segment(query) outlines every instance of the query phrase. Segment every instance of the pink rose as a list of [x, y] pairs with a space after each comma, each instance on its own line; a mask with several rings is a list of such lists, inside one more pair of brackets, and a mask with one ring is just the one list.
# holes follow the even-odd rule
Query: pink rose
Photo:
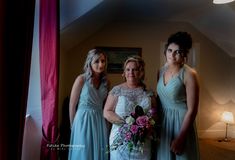
[[136, 123], [141, 126], [144, 126], [148, 124], [148, 122], [149, 118], [146, 116], [141, 116], [136, 119]]
[[136, 125], [131, 125], [131, 128], [130, 129], [133, 134], [136, 134], [138, 131], [138, 126]]

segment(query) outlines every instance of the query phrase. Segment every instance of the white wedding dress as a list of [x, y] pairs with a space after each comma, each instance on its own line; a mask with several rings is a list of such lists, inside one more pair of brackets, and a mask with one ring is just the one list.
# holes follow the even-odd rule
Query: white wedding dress
[[[152, 93], [143, 90], [142, 88], [130, 89], [119, 85], [115, 87], [111, 90], [109, 94], [111, 94], [117, 97], [118, 97], [118, 99], [115, 110], [116, 114], [123, 118], [130, 115], [130, 113], [134, 111], [135, 110], [135, 106], [137, 105], [141, 106], [144, 110], [144, 111], [148, 111], [151, 107], [151, 97]], [[126, 145], [122, 145], [117, 148], [117, 149], [110, 152], [110, 160], [150, 160], [151, 156], [151, 144], [150, 140], [146, 140], [144, 144], [143, 152], [141, 152], [136, 148], [134, 147], [132, 151], [130, 152], [127, 147]], [[114, 124], [113, 123], [109, 139], [109, 145], [111, 146], [113, 142], [117, 135], [120, 125]]]

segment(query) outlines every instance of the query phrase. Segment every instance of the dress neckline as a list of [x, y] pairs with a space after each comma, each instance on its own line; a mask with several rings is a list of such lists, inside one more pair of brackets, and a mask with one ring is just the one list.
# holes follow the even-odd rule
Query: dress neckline
[[102, 82], [100, 83], [98, 87], [94, 86], [93, 84], [88, 82], [89, 86], [90, 86], [96, 90], [98, 91], [101, 87], [102, 86]]
[[162, 80], [163, 84], [165, 87], [169, 85], [168, 84], [180, 75], [184, 67], [184, 64], [175, 75], [170, 78], [166, 83], [165, 79], [165, 75], [167, 68], [167, 66], [165, 66], [162, 76]]
[[124, 84], [120, 86], [122, 87], [122, 88], [126, 90], [143, 90], [143, 88], [144, 87], [140, 86], [133, 88], [128, 87], [126, 84]]

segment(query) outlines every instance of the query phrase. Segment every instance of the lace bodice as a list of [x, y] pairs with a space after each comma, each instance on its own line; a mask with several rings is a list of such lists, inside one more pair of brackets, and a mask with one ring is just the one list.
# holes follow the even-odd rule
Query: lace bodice
[[151, 107], [151, 97], [153, 94], [152, 92], [143, 90], [143, 88], [137, 88], [133, 89], [127, 88], [123, 86], [120, 85], [115, 87], [109, 93], [118, 98], [115, 111], [120, 117], [124, 117], [129, 115], [134, 109], [136, 105], [140, 105], [146, 111], [150, 109]]

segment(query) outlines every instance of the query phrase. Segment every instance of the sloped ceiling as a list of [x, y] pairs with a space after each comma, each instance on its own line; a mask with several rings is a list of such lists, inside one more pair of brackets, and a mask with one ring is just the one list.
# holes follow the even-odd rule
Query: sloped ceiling
[[[75, 0], [71, 2], [71, 0], [61, 0], [61, 7], [61, 46], [65, 51], [71, 49], [84, 39], [93, 34], [97, 30], [114, 19], [118, 20], [131, 21], [145, 20], [152, 21], [176, 21], [187, 22], [191, 24], [207, 37], [211, 40], [232, 57], [235, 57], [235, 2], [227, 4], [217, 5], [213, 4], [211, 0], [182, 0], [178, 1], [172, 0], [104, 0]], [[76, 5], [77, 5], [86, 7], [81, 12], [77, 12]], [[69, 5], [65, 5], [70, 1]], [[69, 13], [65, 12], [69, 10]], [[83, 32], [85, 28], [86, 32]]]

